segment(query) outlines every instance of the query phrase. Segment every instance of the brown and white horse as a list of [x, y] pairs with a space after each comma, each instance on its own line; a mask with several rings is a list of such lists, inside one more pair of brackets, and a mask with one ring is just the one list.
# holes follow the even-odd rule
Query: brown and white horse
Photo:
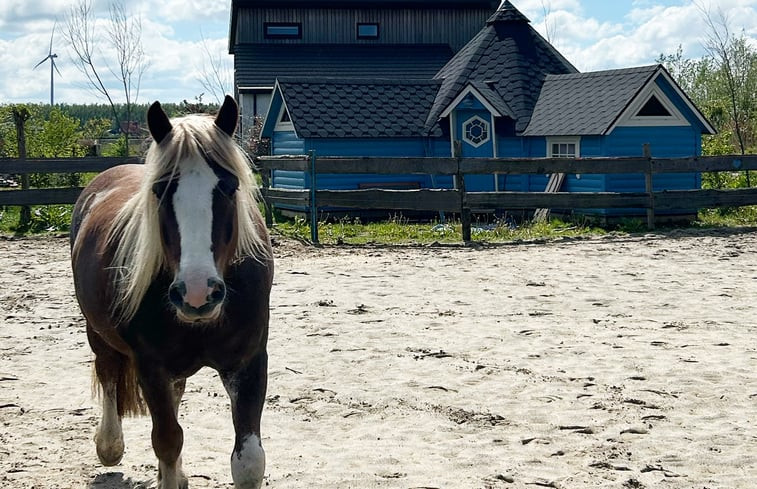
[[120, 462], [124, 449], [121, 420], [124, 415], [144, 413], [146, 404], [152, 419], [152, 445], [159, 461], [158, 488], [171, 489], [188, 487], [181, 468], [183, 433], [176, 418], [186, 379], [205, 365], [217, 370], [230, 397], [236, 439], [231, 457], [231, 473], [236, 488], [259, 488], [263, 482], [265, 459], [260, 437], [260, 423], [267, 385], [267, 341], [273, 264], [269, 238], [256, 203], [257, 192], [247, 159], [232, 139], [239, 111], [233, 99], [227, 96], [216, 118], [196, 115], [170, 120], [157, 102], [148, 109], [148, 125], [154, 140], [142, 165], [117, 166], [98, 175], [79, 197], [74, 210], [71, 235], [72, 262], [76, 295], [86, 322], [88, 339], [95, 356], [95, 374], [102, 391], [102, 418], [94, 439], [100, 461], [108, 467]]

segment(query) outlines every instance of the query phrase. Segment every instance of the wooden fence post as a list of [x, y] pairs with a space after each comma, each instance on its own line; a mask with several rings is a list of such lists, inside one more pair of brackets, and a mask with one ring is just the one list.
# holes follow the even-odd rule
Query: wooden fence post
[[264, 208], [264, 214], [266, 226], [268, 229], [272, 228], [273, 224], [272, 206], [270, 201], [268, 197], [268, 190], [271, 186], [271, 176], [272, 170], [266, 169], [262, 169], [261, 174], [262, 192]]
[[649, 143], [645, 143], [643, 146], [643, 155], [647, 160], [647, 168], [645, 174], [645, 190], [649, 198], [649, 206], [647, 209], [647, 226], [649, 230], [655, 229], [655, 207], [653, 183], [652, 168], [652, 162], [651, 147]]
[[[18, 158], [23, 164], [27, 157], [25, 131], [25, 123], [30, 117], [29, 111], [24, 107], [15, 106], [12, 111], [14, 119], [17, 136], [18, 152]], [[23, 228], [27, 226], [31, 223], [31, 207], [26, 205], [21, 207], [19, 223], [19, 227]], [[30, 179], [28, 173], [21, 174], [21, 184], [22, 190], [28, 190], [30, 186]]]
[[310, 219], [311, 241], [315, 244], [319, 244], [318, 231], [318, 219], [317, 196], [317, 182], [316, 159], [316, 154], [314, 150], [308, 152], [310, 163], [310, 175], [311, 179], [310, 192]]
[[467, 203], [467, 198], [465, 182], [465, 174], [461, 171], [462, 149], [462, 145], [460, 141], [454, 141], [454, 155], [457, 161], [457, 186], [460, 193], [461, 211], [462, 238], [464, 243], [468, 243], [472, 240], [471, 227], [471, 211]]

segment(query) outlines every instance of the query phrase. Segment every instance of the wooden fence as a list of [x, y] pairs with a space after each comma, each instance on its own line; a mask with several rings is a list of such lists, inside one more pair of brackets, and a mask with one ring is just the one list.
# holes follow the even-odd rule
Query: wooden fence
[[[26, 175], [34, 173], [46, 174], [55, 173], [69, 174], [74, 173], [100, 172], [117, 165], [141, 163], [141, 159], [137, 157], [87, 157], [83, 158], [31, 159], [0, 159], [0, 174], [11, 175]], [[0, 191], [0, 205], [16, 205], [21, 206], [59, 204], [73, 204], [83, 189], [79, 187], [61, 188], [25, 189]]]
[[[326, 207], [364, 209], [380, 209], [459, 213], [463, 224], [463, 239], [468, 242], [471, 237], [471, 209], [533, 209], [642, 208], [647, 210], [647, 221], [650, 228], [654, 226], [655, 211], [686, 208], [690, 209], [757, 205], [757, 188], [722, 190], [653, 191], [654, 175], [662, 173], [697, 172], [727, 172], [757, 170], [757, 155], [748, 155], [667, 159], [649, 158], [586, 158], [574, 159], [552, 158], [525, 159], [503, 158], [351, 158], [317, 157], [312, 153], [307, 155], [256, 158], [256, 162], [262, 175], [267, 224], [272, 225], [271, 205], [288, 205], [310, 210], [311, 236], [314, 242], [318, 241], [318, 209]], [[465, 188], [465, 176], [473, 174], [551, 174], [555, 173], [576, 174], [644, 174], [646, 183], [646, 192], [629, 193], [511, 192], [468, 192]], [[356, 190], [311, 190], [316, 188], [319, 174], [341, 174], [394, 174], [449, 175], [455, 177], [456, 189], [438, 189], [389, 190], [376, 188]], [[72, 173], [99, 172], [117, 165], [142, 163], [139, 157], [89, 157], [60, 159], [0, 159], [0, 174], [27, 175], [31, 173]], [[75, 187], [0, 191], [0, 205], [16, 205], [73, 204], [83, 188]], [[308, 172], [314, 185], [304, 190], [287, 190], [270, 187], [272, 170], [291, 170]]]
[[[318, 242], [317, 220], [319, 208], [330, 207], [341, 208], [460, 212], [465, 242], [471, 239], [471, 209], [539, 209], [643, 208], [647, 210], [647, 225], [654, 228], [655, 212], [663, 210], [725, 207], [757, 204], [757, 189], [653, 191], [654, 175], [664, 173], [709, 172], [731, 172], [757, 169], [757, 155], [749, 155], [663, 159], [647, 157], [627, 158], [581, 158], [577, 159], [547, 158], [528, 159], [520, 158], [351, 158], [317, 157], [312, 153], [306, 155], [256, 158], [256, 162], [262, 172], [267, 224], [272, 225], [271, 205], [293, 205], [309, 210], [312, 241]], [[555, 173], [576, 174], [645, 174], [646, 190], [638, 193], [588, 192], [468, 192], [465, 188], [465, 176], [473, 174], [551, 174]], [[398, 190], [373, 189], [350, 190], [311, 190], [317, 188], [318, 174], [400, 174], [453, 175], [457, 188]], [[271, 187], [271, 175], [274, 170], [305, 171], [310, 175], [311, 188], [303, 190], [288, 190]]]

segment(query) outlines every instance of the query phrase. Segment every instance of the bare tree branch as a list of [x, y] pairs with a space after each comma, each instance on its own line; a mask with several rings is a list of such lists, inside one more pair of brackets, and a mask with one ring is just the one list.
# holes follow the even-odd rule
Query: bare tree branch
[[730, 21], [726, 13], [719, 6], [716, 13], [713, 13], [711, 8], [705, 6], [699, 2], [694, 2], [707, 24], [706, 40], [704, 46], [710, 56], [720, 62], [726, 81], [730, 106], [730, 110], [735, 132], [742, 155], [746, 153], [746, 148], [741, 123], [742, 116], [740, 107], [738, 103], [738, 82], [731, 48], [735, 40], [730, 29]]
[[66, 29], [64, 33], [74, 53], [73, 61], [78, 70], [83, 73], [87, 80], [90, 88], [100, 95], [106, 98], [110, 106], [117, 125], [119, 125], [119, 117], [113, 100], [95, 64], [95, 50], [99, 40], [96, 36], [95, 21], [92, 11], [92, 0], [78, 0], [70, 9], [66, 21]]
[[215, 99], [217, 104], [221, 104], [226, 94], [231, 93], [231, 83], [233, 71], [229, 57], [220, 52], [214, 52], [206, 38], [201, 33], [203, 54], [198, 80], [201, 84]]
[[[105, 65], [121, 88], [125, 99], [127, 124], [130, 123], [133, 105], [137, 102], [142, 77], [147, 67], [141, 39], [142, 33], [141, 16], [127, 15], [124, 0], [114, 0], [109, 7], [110, 18], [106, 31], [110, 47], [115, 53], [116, 67], [111, 66], [105, 59], [100, 66]], [[121, 123], [112, 92], [107, 86], [97, 63], [96, 50], [106, 41], [97, 35], [96, 20], [92, 7], [92, 0], [76, 0], [68, 12], [66, 35], [74, 54], [74, 63], [85, 76], [90, 87], [98, 94], [106, 98], [111, 107], [116, 124], [120, 129]], [[129, 127], [126, 129], [127, 148]]]
[[556, 24], [552, 16], [552, 8], [551, 1], [547, 0], [541, 0], [542, 11], [544, 19], [545, 33], [547, 41], [551, 44], [556, 44], [556, 32], [557, 34]]

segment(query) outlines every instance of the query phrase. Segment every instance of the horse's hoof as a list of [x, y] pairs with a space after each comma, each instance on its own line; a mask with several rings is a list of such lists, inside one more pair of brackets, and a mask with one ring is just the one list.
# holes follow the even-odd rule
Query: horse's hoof
[[122, 436], [110, 443], [106, 443], [100, 438], [98, 433], [95, 437], [96, 451], [99, 459], [102, 465], [108, 467], [115, 466], [121, 462], [124, 452], [124, 442]]
[[[189, 489], [188, 479], [184, 477], [182, 477], [178, 482], [178, 486], [176, 486], [176, 489]], [[163, 483], [164, 482], [159, 482], [157, 486], [157, 489], [174, 489], [174, 487], [168, 487], [168, 485]]]

